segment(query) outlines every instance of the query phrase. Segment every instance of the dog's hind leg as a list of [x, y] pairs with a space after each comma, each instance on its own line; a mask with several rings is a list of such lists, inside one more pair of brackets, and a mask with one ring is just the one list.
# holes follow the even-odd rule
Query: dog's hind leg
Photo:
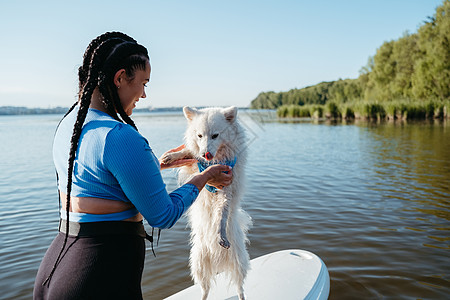
[[228, 220], [229, 210], [228, 200], [226, 198], [222, 209], [222, 214], [220, 222], [220, 231], [219, 229], [220, 239], [219, 244], [226, 249], [229, 249], [231, 245], [227, 237], [227, 233], [226, 232]]
[[244, 276], [240, 275], [236, 282], [237, 286], [237, 289], [239, 300], [245, 300], [244, 291], [244, 287], [243, 289], [244, 284], [244, 280], [246, 273], [246, 271], [244, 271]]
[[208, 296], [210, 288], [211, 280], [215, 274], [213, 268], [213, 266], [210, 255], [206, 252], [201, 240], [197, 238], [197, 239], [191, 241], [193, 245], [191, 249], [190, 257], [191, 275], [195, 283], [200, 285], [202, 293], [202, 298], [200, 299], [206, 300]]
[[234, 269], [233, 275], [232, 275], [235, 283], [237, 287], [238, 297], [239, 295], [239, 300], [244, 300], [245, 298], [243, 285], [244, 287], [244, 281], [246, 277], [248, 268], [249, 268], [249, 264], [248, 260], [244, 259], [246, 258], [244, 257], [249, 255], [243, 255], [245, 253], [240, 253], [244, 256], [237, 257], [233, 267]]
[[201, 285], [202, 295], [202, 300], [207, 300], [210, 289], [210, 285], [208, 284], [204, 284], [203, 281]]
[[243, 212], [239, 211], [232, 216], [231, 215], [228, 226], [230, 239], [233, 243], [230, 250], [232, 254], [231, 258], [230, 267], [232, 282], [236, 285], [238, 294], [240, 300], [244, 300], [244, 283], [247, 273], [250, 268], [250, 258], [248, 253], [246, 249], [246, 233], [245, 235], [247, 225], [245, 223], [250, 221], [245, 217], [249, 215], [241, 214]]
[[245, 300], [244, 291], [242, 287], [240, 287], [238, 291], [238, 294], [239, 300]]

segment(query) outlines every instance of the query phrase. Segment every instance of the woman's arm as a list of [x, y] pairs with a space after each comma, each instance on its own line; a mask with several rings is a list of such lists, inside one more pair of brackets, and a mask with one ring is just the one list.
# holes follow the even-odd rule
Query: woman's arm
[[[220, 189], [231, 184], [232, 175], [231, 172], [231, 167], [218, 165], [207, 169], [203, 172], [193, 177], [188, 183], [193, 184], [200, 190], [208, 183], [208, 184]], [[189, 166], [193, 164], [199, 162], [194, 158], [190, 158], [189, 156], [173, 161], [166, 163], [163, 158], [169, 153], [179, 152], [185, 149], [185, 145], [181, 145], [176, 148], [167, 151], [163, 154], [159, 160], [160, 165], [161, 169], [175, 168], [185, 166]], [[222, 174], [226, 174], [230, 174], [228, 176]]]
[[230, 170], [228, 166], [216, 165], [195, 176], [187, 183], [169, 194], [161, 177], [159, 162], [153, 153], [146, 140], [136, 131], [127, 125], [119, 124], [107, 135], [104, 156], [104, 164], [117, 180], [118, 188], [122, 189], [128, 199], [141, 213], [151, 226], [161, 228], [171, 228], [194, 201], [206, 183], [219, 187], [229, 185], [232, 179], [232, 173], [227, 174], [222, 172]]

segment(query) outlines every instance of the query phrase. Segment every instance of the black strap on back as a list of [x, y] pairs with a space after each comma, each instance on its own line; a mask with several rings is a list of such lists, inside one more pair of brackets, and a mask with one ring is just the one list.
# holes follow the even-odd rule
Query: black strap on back
[[[145, 231], [146, 237], [145, 237], [149, 242], [150, 240], [151, 245], [151, 249], [154, 256], [156, 257], [156, 255], [154, 249], [154, 243], [153, 245], [154, 240], [153, 237], [155, 228], [153, 226], [152, 228], [152, 232], [151, 236], [146, 232]], [[161, 233], [161, 229], [158, 229], [158, 232], [156, 245], [158, 246], [159, 244], [160, 237]]]

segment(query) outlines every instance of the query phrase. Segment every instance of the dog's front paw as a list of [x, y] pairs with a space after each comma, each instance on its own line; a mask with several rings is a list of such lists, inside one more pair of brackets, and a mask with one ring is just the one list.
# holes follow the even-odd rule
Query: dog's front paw
[[229, 241], [225, 238], [223, 236], [219, 242], [220, 246], [221, 246], [226, 249], [229, 249], [231, 245]]
[[165, 154], [160, 158], [160, 162], [164, 164], [168, 164], [176, 160], [177, 157], [178, 156], [172, 153], [167, 153]]

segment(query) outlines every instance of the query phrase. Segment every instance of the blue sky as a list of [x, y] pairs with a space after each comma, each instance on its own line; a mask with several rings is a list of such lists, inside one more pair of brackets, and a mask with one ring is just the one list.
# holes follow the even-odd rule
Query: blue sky
[[0, 8], [0, 106], [7, 105], [35, 107], [69, 106], [76, 100], [77, 84], [77, 69], [81, 62], [84, 51], [90, 41], [98, 35], [107, 31], [122, 31], [132, 36], [149, 50], [152, 68], [151, 81], [147, 90], [147, 99], [140, 101], [138, 107], [197, 106], [247, 106], [262, 91], [286, 91], [293, 88], [300, 88], [324, 81], [358, 77], [361, 68], [383, 42], [399, 38], [406, 31], [415, 32], [427, 17], [433, 15], [436, 7], [442, 4], [442, 0], [378, 0], [306, 1], [271, 0], [187, 1], [177, 0], [117, 1], [25, 1], [1, 1]]

